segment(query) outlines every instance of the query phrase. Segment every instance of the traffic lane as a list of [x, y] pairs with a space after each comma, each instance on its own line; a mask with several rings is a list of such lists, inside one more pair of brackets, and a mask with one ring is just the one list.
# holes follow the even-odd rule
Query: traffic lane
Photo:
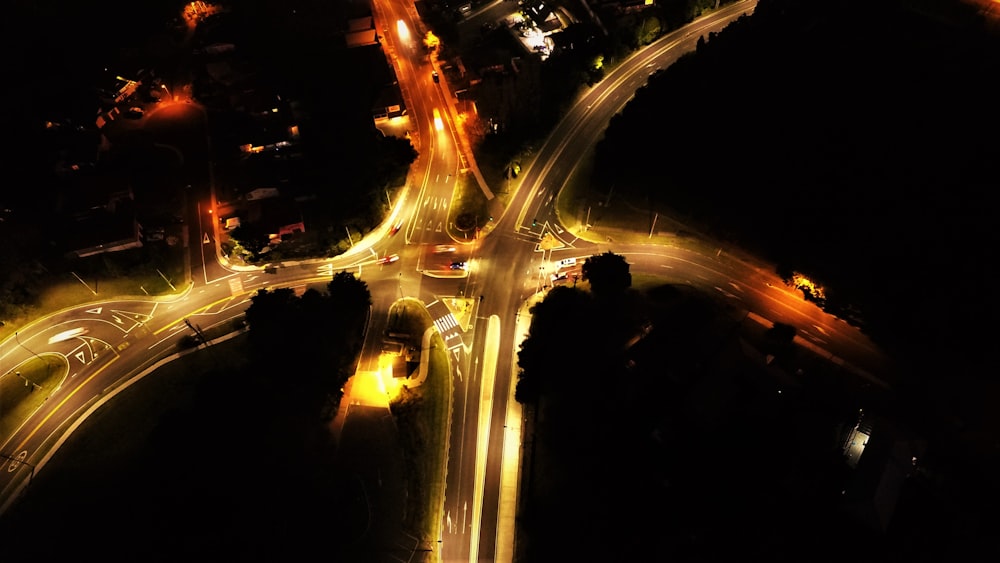
[[65, 423], [83, 411], [84, 407], [100, 398], [120, 374], [111, 368], [119, 358], [116, 353], [99, 354], [84, 369], [79, 372], [72, 385], [64, 384], [55, 389], [49, 389], [50, 396], [4, 443], [4, 454], [16, 459], [6, 461], [3, 466], [7, 471], [0, 471], [0, 488], [5, 499], [13, 499], [14, 489], [27, 483], [33, 474], [41, 470], [50, 450], [43, 445], [54, 443], [56, 437], [65, 435]]
[[[450, 446], [443, 521], [443, 553], [446, 560], [469, 559], [469, 554], [473, 512], [475, 501], [474, 493], [476, 484], [475, 465], [476, 460], [478, 407], [480, 395], [478, 371], [470, 368], [466, 360], [463, 365], [453, 365], [452, 375], [455, 392], [450, 435]], [[469, 357], [462, 352], [463, 359]]]
[[[501, 354], [496, 358], [495, 371], [490, 420], [488, 431], [488, 444], [482, 502], [483, 508], [480, 523], [480, 540], [478, 551], [481, 560], [494, 560], [497, 550], [497, 538], [500, 501], [501, 474], [504, 452], [504, 440], [507, 430], [506, 425], [507, 402], [510, 396], [509, 389], [512, 383], [510, 365], [504, 358], [509, 358], [509, 354]], [[503, 348], [502, 344], [511, 344], [517, 319], [508, 319], [502, 323], [500, 350], [509, 350], [513, 348]]]
[[[747, 309], [773, 322], [781, 322], [795, 327], [813, 339], [817, 345], [867, 371], [891, 379], [893, 373], [892, 362], [871, 340], [858, 329], [819, 308], [816, 304], [804, 299], [800, 292], [788, 290], [775, 274], [774, 283], [763, 281], [766, 277], [756, 267], [736, 261], [720, 261], [714, 256], [707, 256], [679, 249], [654, 252], [630, 252], [619, 250], [638, 271], [670, 278], [734, 300]], [[809, 334], [813, 330], [821, 332], [822, 339]]]
[[355, 514], [348, 521], [355, 531], [354, 536], [332, 546], [335, 554], [340, 547], [369, 561], [388, 561], [393, 554], [384, 552], [390, 546], [407, 545], [402, 524], [405, 520], [403, 511], [406, 504], [405, 475], [398, 434], [387, 408], [370, 406], [350, 405], [346, 411], [336, 457], [336, 477], [344, 483], [360, 482], [366, 510]]

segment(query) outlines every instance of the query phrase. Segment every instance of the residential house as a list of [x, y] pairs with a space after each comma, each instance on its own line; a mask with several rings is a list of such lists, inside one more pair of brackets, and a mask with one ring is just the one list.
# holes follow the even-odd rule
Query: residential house
[[538, 122], [541, 110], [541, 89], [540, 80], [541, 62], [535, 57], [512, 57], [505, 61], [479, 68], [477, 72], [478, 78], [470, 81], [470, 87], [479, 119], [484, 124], [486, 131], [495, 133], [511, 127], [522, 127]]
[[94, 171], [86, 170], [73, 175], [67, 182], [56, 210], [57, 226], [52, 230], [60, 236], [59, 242], [63, 247], [67, 256], [81, 258], [104, 253], [122, 251], [143, 246], [142, 228], [137, 218], [132, 189], [126, 182], [111, 175], [100, 174]]
[[848, 432], [843, 447], [848, 465], [854, 469], [854, 475], [843, 492], [843, 507], [847, 513], [867, 529], [877, 533], [884, 533], [888, 528], [907, 479], [916, 471], [917, 466], [927, 447], [926, 441], [917, 436], [900, 423], [884, 417], [874, 417], [866, 413], [859, 413], [857, 424]]

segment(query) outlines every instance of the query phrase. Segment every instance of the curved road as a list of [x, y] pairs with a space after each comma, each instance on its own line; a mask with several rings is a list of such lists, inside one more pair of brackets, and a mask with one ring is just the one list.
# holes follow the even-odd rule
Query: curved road
[[[323, 286], [334, 272], [356, 269], [372, 290], [373, 311], [369, 334], [381, 334], [389, 304], [402, 296], [416, 296], [426, 303], [436, 321], [450, 315], [437, 301], [442, 296], [479, 296], [472, 327], [439, 325], [452, 352], [455, 401], [442, 535], [442, 561], [510, 560], [514, 514], [504, 507], [511, 489], [500, 485], [504, 458], [518, 441], [519, 424], [510, 425], [511, 387], [516, 379], [516, 353], [526, 327], [525, 303], [542, 293], [557, 260], [611, 251], [626, 256], [634, 272], [653, 274], [715, 292], [757, 318], [799, 326], [803, 341], [875, 384], [883, 385], [877, 375], [889, 370], [885, 359], [863, 334], [785, 289], [772, 270], [723, 253], [672, 246], [588, 241], [561, 224], [555, 212], [555, 197], [616, 114], [655, 70], [664, 68], [693, 47], [699, 37], [720, 29], [756, 5], [747, 0], [705, 16], [636, 53], [578, 99], [523, 173], [518, 191], [488, 237], [468, 245], [456, 244], [456, 254], [435, 254], [435, 245], [452, 244], [446, 224], [456, 176], [468, 165], [452, 123], [446, 89], [431, 79], [432, 63], [418, 46], [423, 27], [412, 8], [381, 0], [375, 4], [377, 23], [396, 66], [408, 105], [411, 135], [421, 154], [387, 224], [343, 255], [330, 260], [280, 264], [266, 269], [235, 269], [217, 259], [216, 209], [211, 166], [191, 171], [188, 229], [192, 285], [184, 294], [169, 300], [128, 299], [100, 301], [63, 311], [22, 328], [17, 339], [0, 343], [0, 360], [7, 369], [43, 352], [63, 355], [71, 367], [65, 380], [38, 411], [0, 445], [6, 459], [0, 472], [0, 510], [7, 508], [85, 412], [161, 361], [169, 361], [181, 336], [240, 318], [257, 288]], [[370, 339], [361, 355], [358, 372], [374, 371], [380, 343]], [[204, 113], [193, 103], [171, 111], [182, 113], [205, 135]], [[51, 336], [73, 328], [86, 328], [84, 333], [49, 345]], [[469, 271], [447, 268], [452, 259], [471, 261]], [[398, 262], [379, 266], [378, 257], [399, 253]], [[542, 248], [545, 233], [558, 242], [559, 249]], [[440, 131], [434, 124], [434, 108], [439, 110], [445, 123]]]

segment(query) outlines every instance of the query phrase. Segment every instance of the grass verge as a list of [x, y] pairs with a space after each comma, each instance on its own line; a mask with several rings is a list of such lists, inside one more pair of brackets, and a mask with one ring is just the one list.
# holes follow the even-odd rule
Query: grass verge
[[[417, 386], [403, 386], [389, 405], [399, 429], [407, 484], [407, 502], [404, 525], [418, 535], [420, 541], [421, 561], [438, 561], [441, 553], [436, 548], [442, 533], [441, 526], [446, 484], [449, 419], [452, 399], [449, 361], [444, 343], [436, 329], [431, 331], [428, 348], [422, 352], [427, 355], [427, 377]], [[410, 335], [414, 339], [421, 339], [424, 332], [433, 326], [430, 315], [419, 301], [408, 299], [396, 303], [390, 310], [390, 331]]]
[[473, 174], [463, 174], [457, 177], [452, 197], [452, 203], [449, 210], [448, 227], [448, 232], [453, 239], [460, 242], [470, 242], [476, 238], [476, 230], [485, 228], [490, 222], [487, 198], [480, 188]]
[[0, 374], [0, 444], [2, 444], [28, 416], [44, 403], [64, 379], [68, 372], [69, 367], [64, 357], [56, 354], [43, 354], [30, 358], [26, 361]]

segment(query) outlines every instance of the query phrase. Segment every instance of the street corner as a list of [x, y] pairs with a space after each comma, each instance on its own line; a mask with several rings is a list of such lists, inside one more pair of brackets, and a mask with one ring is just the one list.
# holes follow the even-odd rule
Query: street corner
[[469, 326], [474, 312], [474, 307], [477, 300], [472, 298], [462, 297], [450, 297], [442, 299], [443, 302], [454, 317], [460, 326], [465, 327]]
[[565, 244], [551, 232], [546, 232], [539, 241], [538, 248], [541, 251], [557, 249], [565, 247]]

